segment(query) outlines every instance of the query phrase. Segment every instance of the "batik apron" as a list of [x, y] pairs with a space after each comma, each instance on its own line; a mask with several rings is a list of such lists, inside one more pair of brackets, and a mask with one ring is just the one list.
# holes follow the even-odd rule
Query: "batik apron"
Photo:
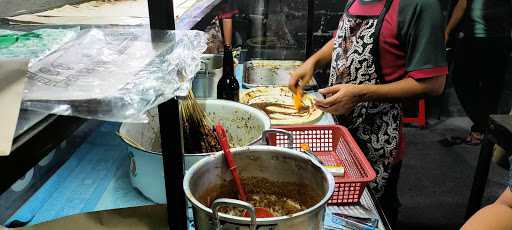
[[[380, 84], [384, 83], [379, 64], [379, 36], [383, 20], [393, 0], [388, 0], [379, 16], [355, 16], [348, 13], [351, 4], [356, 0], [352, 0], [348, 4], [344, 14], [341, 19], [334, 42], [334, 46], [329, 83], [330, 86], [337, 84]], [[377, 102], [364, 102], [356, 105], [350, 113], [337, 117], [338, 121], [349, 129], [377, 173], [377, 179], [370, 184], [376, 195], [380, 197], [384, 191], [384, 187], [388, 178], [394, 158], [398, 151], [400, 119], [400, 104]]]

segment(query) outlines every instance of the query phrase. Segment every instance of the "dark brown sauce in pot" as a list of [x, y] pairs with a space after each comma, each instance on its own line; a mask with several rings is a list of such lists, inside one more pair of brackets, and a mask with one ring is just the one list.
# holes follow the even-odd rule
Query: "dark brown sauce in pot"
[[[282, 182], [277, 182], [269, 180], [265, 178], [255, 177], [244, 177], [242, 182], [248, 195], [248, 202], [257, 207], [262, 207], [268, 209], [273, 213], [274, 217], [291, 215], [309, 208], [320, 202], [322, 196], [304, 183]], [[233, 181], [228, 181], [208, 188], [198, 197], [200, 202], [209, 208], [215, 199], [224, 198], [238, 199], [238, 194]], [[238, 208], [228, 207], [224, 207], [219, 210], [221, 212], [236, 216], [242, 216], [243, 210]]]

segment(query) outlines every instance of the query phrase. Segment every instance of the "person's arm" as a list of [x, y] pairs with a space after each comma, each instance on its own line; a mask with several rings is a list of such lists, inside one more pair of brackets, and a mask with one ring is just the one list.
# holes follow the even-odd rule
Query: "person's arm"
[[512, 191], [510, 186], [506, 191], [502, 193], [500, 197], [499, 197], [495, 203], [501, 204], [510, 207], [508, 208], [512, 208]]
[[[304, 85], [312, 79], [315, 69], [324, 66], [330, 62], [331, 60], [334, 44], [334, 39], [332, 39], [327, 43], [318, 51], [309, 58], [298, 68], [290, 74], [289, 87], [292, 92], [296, 92], [298, 87], [304, 87]], [[300, 82], [304, 82], [299, 85]]]
[[316, 99], [315, 104], [321, 110], [338, 115], [347, 113], [358, 103], [369, 101], [394, 101], [421, 95], [437, 95], [441, 94], [444, 88], [446, 76], [438, 76], [432, 78], [420, 79], [406, 78], [392, 83], [373, 85], [363, 85], [341, 84], [326, 88], [319, 91], [322, 94], [328, 96], [326, 99]]
[[458, 24], [462, 18], [466, 9], [467, 5], [467, 0], [458, 0], [458, 1], [454, 9], [446, 28], [445, 33], [445, 41], [447, 41], [449, 36], [452, 31]]
[[500, 230], [511, 229], [512, 223], [512, 193], [508, 187], [498, 199], [496, 202], [483, 208], [476, 213], [462, 226], [461, 230], [488, 230], [486, 229]]
[[333, 38], [322, 47], [322, 48], [309, 58], [308, 58], [306, 62], [309, 61], [313, 62], [315, 65], [315, 69], [323, 67], [331, 61], [334, 44], [334, 38]]

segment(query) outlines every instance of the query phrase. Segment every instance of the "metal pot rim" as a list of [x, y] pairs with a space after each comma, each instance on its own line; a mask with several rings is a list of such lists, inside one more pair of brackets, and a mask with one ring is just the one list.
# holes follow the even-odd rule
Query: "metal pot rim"
[[[320, 169], [326, 176], [328, 186], [328, 190], [322, 199], [315, 205], [305, 210], [288, 216], [284, 216], [269, 218], [257, 218], [257, 224], [276, 224], [282, 221], [287, 220], [309, 214], [314, 213], [325, 206], [334, 192], [334, 185], [335, 187], [334, 177], [318, 163], [312, 160], [304, 154], [297, 151], [281, 147], [257, 145], [255, 146], [250, 146], [235, 148], [231, 149], [234, 155], [242, 151], [249, 151], [254, 150], [259, 151], [263, 150], [268, 151], [274, 151], [285, 152], [309, 161]], [[222, 157], [223, 152], [219, 152], [210, 157], [204, 158], [192, 166], [185, 175], [183, 185], [184, 190], [187, 198], [192, 204], [194, 206], [201, 209], [206, 212], [212, 217], [213, 213], [211, 209], [205, 206], [193, 196], [188, 183], [191, 179], [192, 172], [197, 171], [197, 169], [208, 163], [218, 157]], [[250, 222], [250, 218], [244, 217], [239, 217], [220, 213], [219, 215], [221, 220], [226, 220], [241, 224], [246, 224]]]

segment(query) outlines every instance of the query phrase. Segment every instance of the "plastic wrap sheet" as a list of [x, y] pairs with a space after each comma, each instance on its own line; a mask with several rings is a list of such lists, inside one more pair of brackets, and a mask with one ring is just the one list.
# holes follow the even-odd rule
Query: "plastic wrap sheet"
[[[0, 59], [30, 59], [32, 64], [48, 54], [54, 51], [67, 42], [73, 39], [79, 33], [80, 29], [79, 27], [69, 28], [71, 29], [41, 29], [30, 32], [38, 36], [23, 39], [19, 39], [14, 43], [5, 47], [0, 47]], [[0, 30], [0, 36], [23, 36], [25, 32], [6, 30]]]
[[198, 0], [194, 1], [186, 0], [182, 0], [178, 1], [175, 1], [175, 12], [178, 17], [176, 21], [176, 28], [181, 29], [190, 29], [195, 25], [209, 12], [218, 4], [222, 1], [220, 0]]
[[89, 29], [81, 31], [75, 40], [66, 44], [40, 61], [31, 65], [24, 95], [23, 108], [63, 115], [69, 115], [95, 119], [124, 122], [143, 122], [147, 120], [143, 112], [175, 96], [185, 96], [188, 92], [194, 75], [200, 68], [200, 55], [206, 48], [206, 35], [199, 31], [153, 31], [146, 29]]

